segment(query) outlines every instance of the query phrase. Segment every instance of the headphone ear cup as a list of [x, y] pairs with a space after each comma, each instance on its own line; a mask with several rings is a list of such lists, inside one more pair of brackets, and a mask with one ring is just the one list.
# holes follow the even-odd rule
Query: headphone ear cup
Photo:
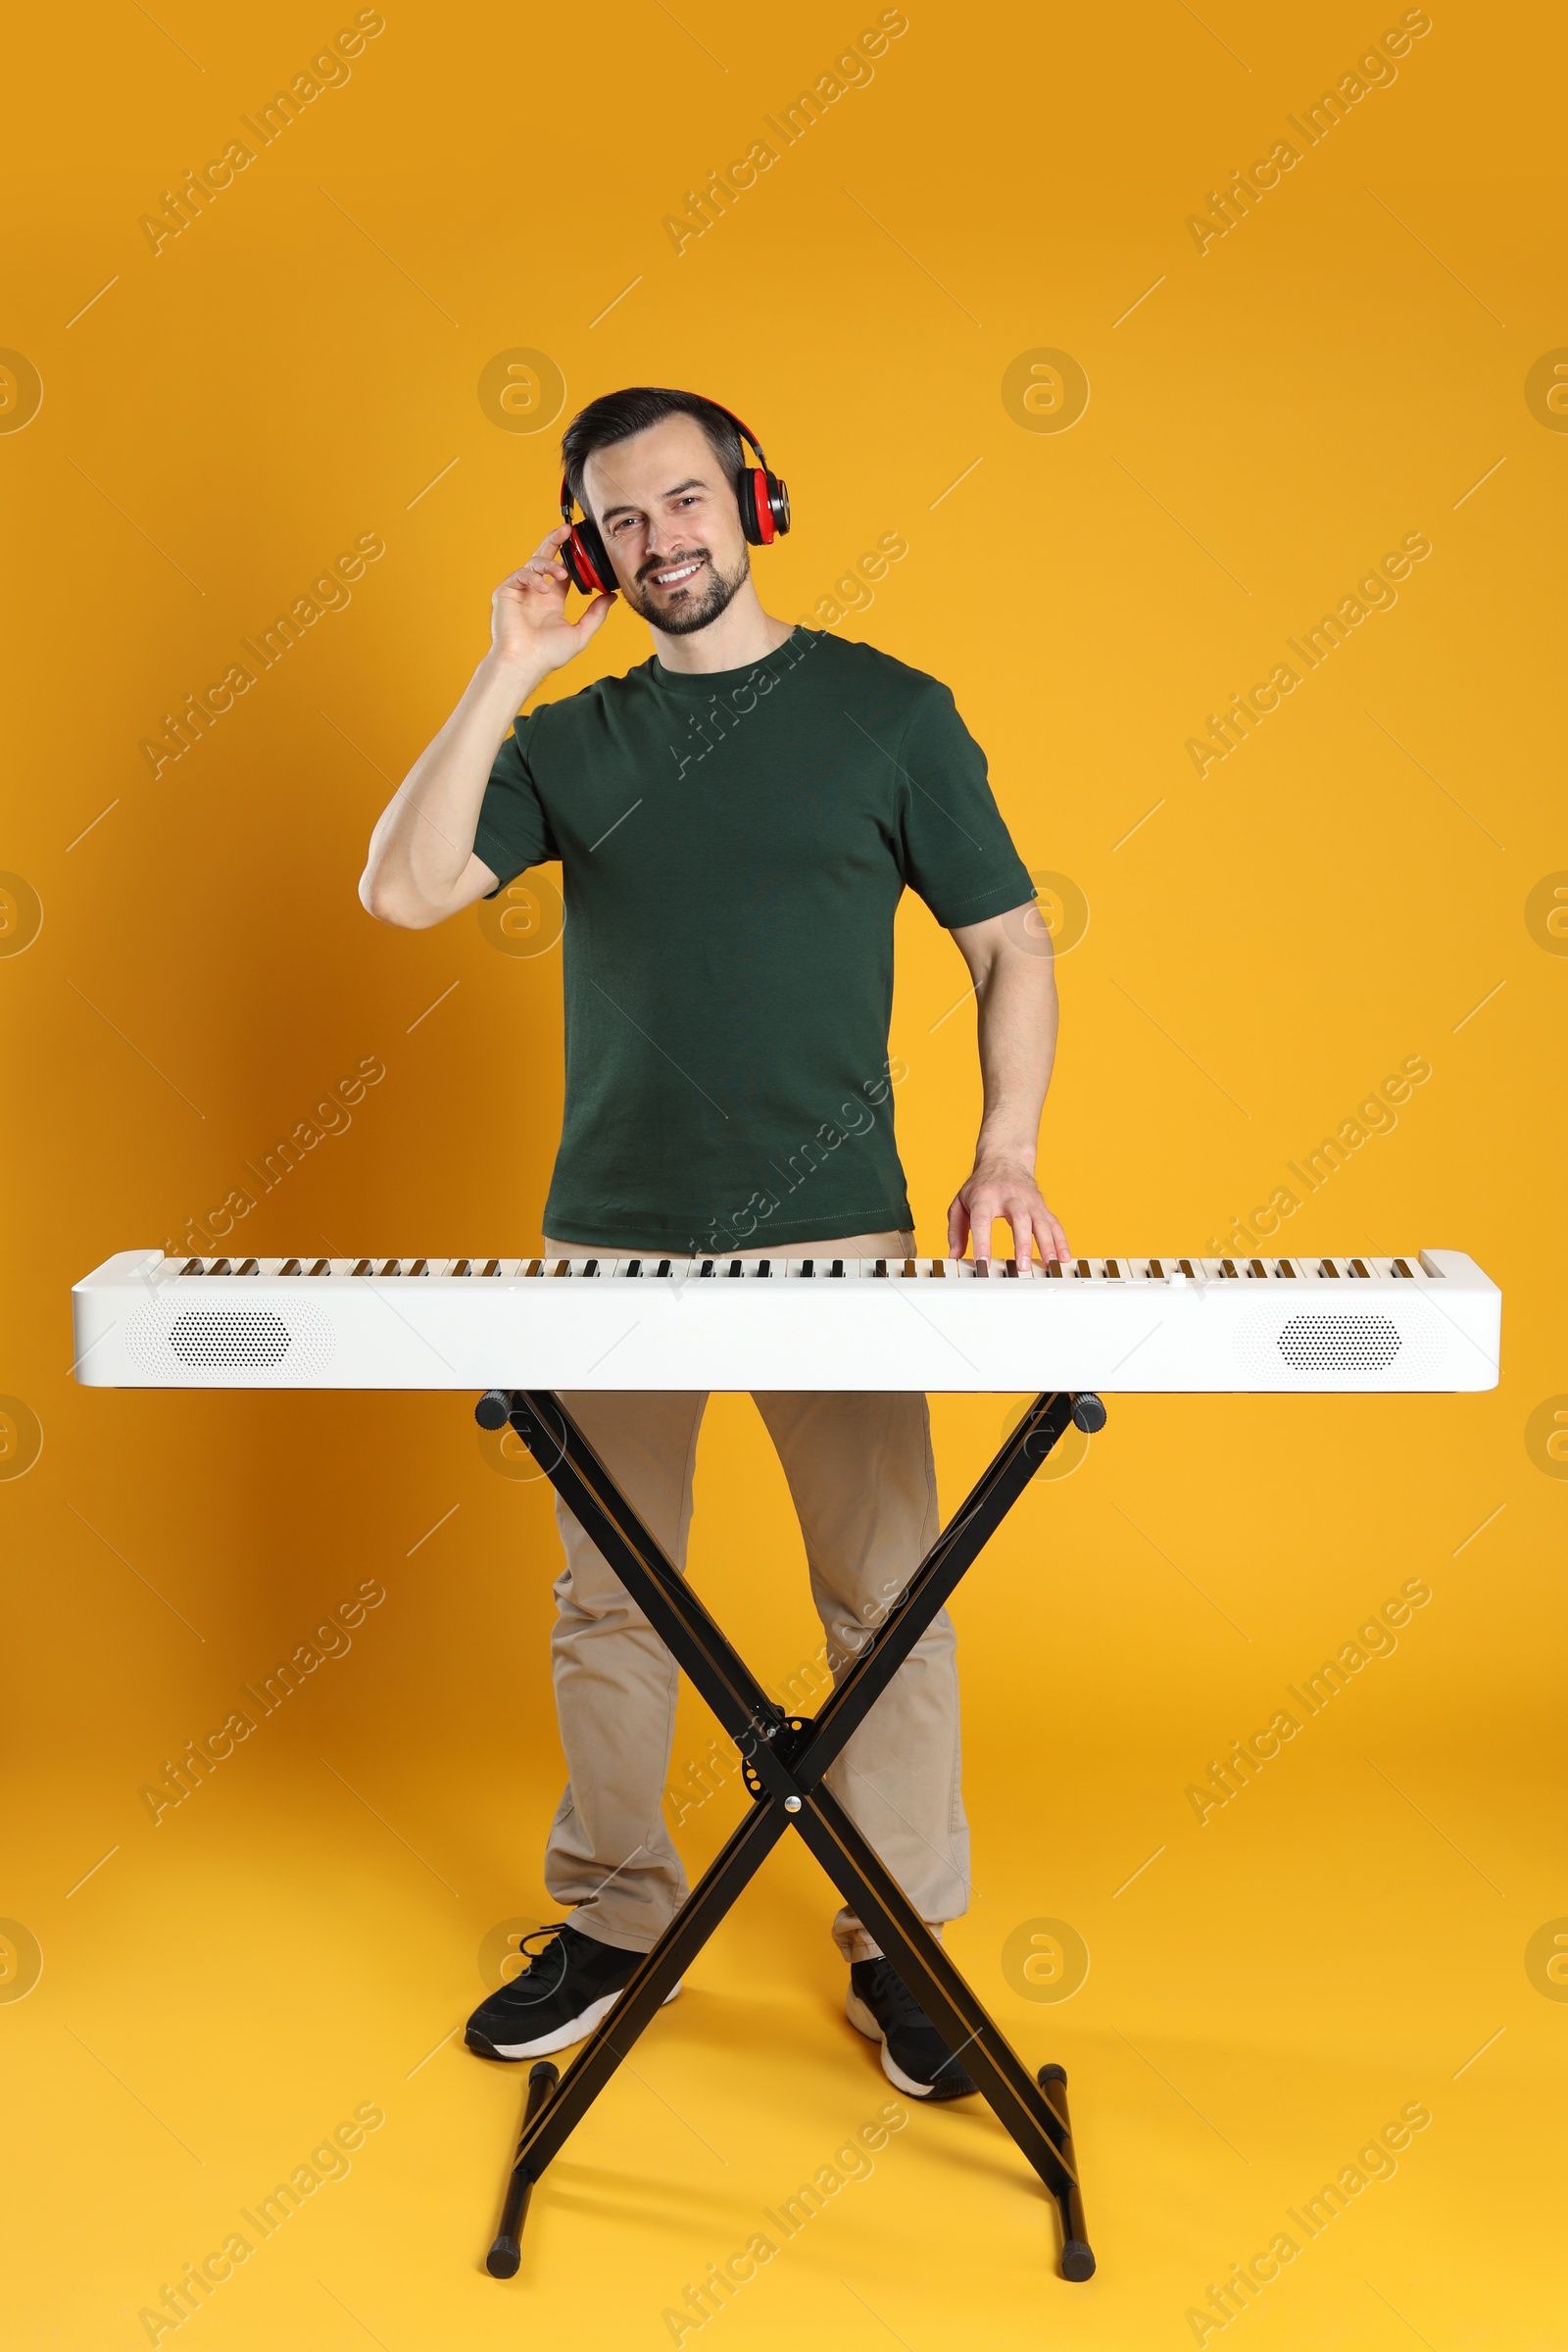
[[744, 536], [750, 545], [764, 545], [786, 533], [790, 525], [789, 500], [786, 486], [763, 467], [746, 467], [737, 475], [737, 498]]
[[574, 526], [570, 536], [563, 545], [561, 555], [572, 585], [585, 595], [616, 592], [616, 582], [597, 526], [586, 518]]
[[756, 468], [742, 467], [736, 477], [736, 495], [743, 535], [749, 545], [760, 545], [765, 543], [758, 493], [760, 474]]

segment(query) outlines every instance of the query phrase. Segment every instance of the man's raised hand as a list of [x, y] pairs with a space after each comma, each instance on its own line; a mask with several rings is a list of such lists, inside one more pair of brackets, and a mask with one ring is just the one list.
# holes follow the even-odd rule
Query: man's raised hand
[[499, 585], [492, 598], [492, 645], [495, 656], [508, 665], [543, 674], [561, 667], [581, 651], [602, 624], [614, 598], [610, 592], [596, 595], [574, 622], [564, 616], [569, 578], [559, 552], [572, 526], [564, 523], [551, 530], [528, 561]]

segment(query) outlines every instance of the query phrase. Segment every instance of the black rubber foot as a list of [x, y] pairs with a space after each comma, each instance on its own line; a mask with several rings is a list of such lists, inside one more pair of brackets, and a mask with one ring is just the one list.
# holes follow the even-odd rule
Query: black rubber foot
[[498, 2237], [491, 2247], [486, 2260], [486, 2269], [490, 2276], [501, 2278], [510, 2278], [517, 2273], [520, 2263], [520, 2245], [516, 2238], [503, 2235]]
[[1103, 1429], [1107, 1418], [1106, 1409], [1102, 1399], [1094, 1393], [1081, 1393], [1076, 1396], [1072, 1411], [1073, 1423], [1086, 1434], [1093, 1435]]
[[1070, 2281], [1085, 2281], [1095, 2274], [1096, 2262], [1092, 2250], [1084, 2240], [1068, 2239], [1063, 2248], [1061, 2270], [1063, 2278]]
[[506, 1391], [494, 1390], [485, 1394], [475, 1405], [475, 1420], [483, 1430], [494, 1432], [506, 1426], [511, 1410], [511, 1397]]
[[1042, 2087], [1049, 2082], [1067, 2082], [1065, 2067], [1056, 2062], [1050, 2062], [1040, 2068], [1036, 2079]]

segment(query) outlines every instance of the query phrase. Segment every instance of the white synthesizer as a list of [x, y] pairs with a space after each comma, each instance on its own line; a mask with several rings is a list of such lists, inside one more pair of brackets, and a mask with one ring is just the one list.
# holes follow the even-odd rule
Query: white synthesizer
[[73, 1288], [75, 1378], [82, 1384], [145, 1388], [797, 1391], [1448, 1392], [1489, 1390], [1497, 1380], [1501, 1292], [1466, 1254], [1439, 1250], [1396, 1258], [1078, 1258], [1021, 1274], [1007, 1261], [609, 1257], [578, 1259], [173, 1259], [143, 1250], [119, 1253]]

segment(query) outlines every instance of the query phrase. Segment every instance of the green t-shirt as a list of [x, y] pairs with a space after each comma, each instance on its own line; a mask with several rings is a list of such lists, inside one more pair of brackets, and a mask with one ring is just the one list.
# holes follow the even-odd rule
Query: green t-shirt
[[962, 927], [1028, 903], [1035, 894], [989, 791], [985, 761], [944, 685], [868, 646], [800, 627], [778, 651], [749, 668], [690, 676], [652, 661], [520, 717], [499, 752], [485, 795], [474, 849], [504, 885], [527, 867], [560, 858], [564, 874], [565, 1116], [542, 1229], [553, 1237], [621, 1250], [723, 1252], [909, 1227], [911, 1219], [894, 1134], [889, 1060], [895, 906], [908, 885], [945, 927]]

